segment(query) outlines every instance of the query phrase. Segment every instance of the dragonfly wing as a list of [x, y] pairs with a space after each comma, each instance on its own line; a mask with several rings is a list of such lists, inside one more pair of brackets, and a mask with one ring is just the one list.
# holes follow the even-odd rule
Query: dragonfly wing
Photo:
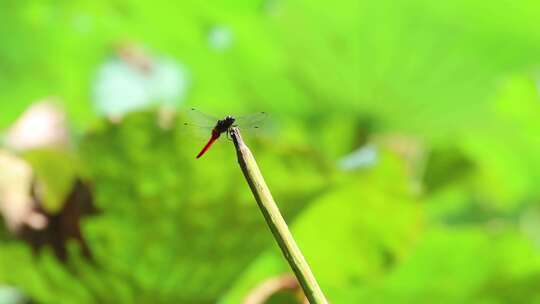
[[255, 113], [248, 115], [236, 117], [235, 122], [235, 124], [241, 128], [247, 129], [252, 128], [257, 128], [267, 119], [268, 115], [266, 112], [257, 112], [259, 113]]
[[[195, 125], [188, 123], [184, 123], [181, 127], [181, 133], [184, 139], [189, 142], [197, 145], [200, 144], [204, 144], [212, 135], [213, 127], [203, 127]], [[221, 145], [226, 140], [218, 140], [212, 145]], [[220, 137], [226, 137], [225, 135]]]
[[186, 123], [190, 125], [202, 127], [210, 127], [210, 128], [214, 127], [217, 122], [219, 119], [210, 115], [204, 113], [200, 111], [195, 108], [191, 108], [187, 111], [186, 115], [188, 120]]
[[209, 127], [192, 124], [193, 123], [184, 122], [181, 128], [182, 132], [182, 134], [187, 135], [188, 138], [198, 140], [206, 140], [211, 136], [213, 127]]

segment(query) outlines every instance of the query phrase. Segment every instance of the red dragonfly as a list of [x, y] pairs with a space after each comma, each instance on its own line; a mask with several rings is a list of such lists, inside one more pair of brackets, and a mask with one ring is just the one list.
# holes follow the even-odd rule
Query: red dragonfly
[[197, 159], [203, 156], [223, 133], [227, 134], [232, 127], [239, 127], [243, 129], [248, 129], [252, 128], [256, 129], [260, 127], [256, 125], [266, 119], [268, 113], [260, 112], [249, 115], [236, 117], [234, 116], [228, 115], [221, 119], [203, 113], [192, 107], [188, 112], [188, 117], [195, 123], [184, 123], [184, 125], [194, 127], [200, 130], [201, 129], [211, 133], [209, 139], [206, 144], [196, 156]]

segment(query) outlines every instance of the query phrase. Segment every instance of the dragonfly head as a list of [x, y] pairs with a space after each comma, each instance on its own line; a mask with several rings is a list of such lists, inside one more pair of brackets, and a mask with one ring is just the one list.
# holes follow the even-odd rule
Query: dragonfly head
[[222, 133], [226, 131], [231, 127], [232, 127], [236, 119], [232, 116], [228, 115], [223, 119], [218, 121], [217, 125], [216, 126], [218, 132]]
[[232, 116], [229, 115], [224, 118], [225, 124], [226, 124], [230, 126], [232, 126], [232, 125], [235, 121], [236, 119]]

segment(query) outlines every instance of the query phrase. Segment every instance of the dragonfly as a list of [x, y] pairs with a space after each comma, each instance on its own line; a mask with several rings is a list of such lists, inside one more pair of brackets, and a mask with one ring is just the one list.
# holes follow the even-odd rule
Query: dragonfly
[[236, 116], [228, 115], [221, 119], [201, 112], [195, 108], [191, 108], [187, 114], [188, 118], [194, 123], [185, 122], [184, 125], [200, 131], [210, 132], [210, 137], [207, 142], [196, 156], [197, 159], [203, 156], [221, 136], [224, 133], [228, 135], [231, 128], [235, 127], [239, 127], [243, 129], [255, 129], [259, 128], [259, 124], [267, 118], [267, 112], [259, 112], [243, 116]]

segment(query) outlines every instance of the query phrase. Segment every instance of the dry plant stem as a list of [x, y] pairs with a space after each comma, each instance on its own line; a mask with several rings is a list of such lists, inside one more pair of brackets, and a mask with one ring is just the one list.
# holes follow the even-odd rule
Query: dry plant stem
[[278, 208], [251, 152], [244, 142], [238, 129], [232, 127], [230, 134], [233, 140], [237, 153], [238, 161], [245, 177], [249, 185], [261, 211], [269, 227], [301, 286], [307, 298], [311, 304], [328, 304], [312, 272], [300, 250]]

